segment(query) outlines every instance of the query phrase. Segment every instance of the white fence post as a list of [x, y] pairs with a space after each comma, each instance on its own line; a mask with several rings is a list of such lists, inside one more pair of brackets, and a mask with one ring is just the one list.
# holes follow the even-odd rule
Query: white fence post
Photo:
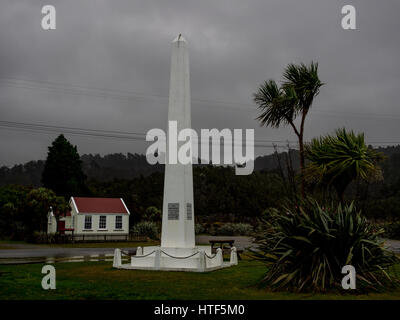
[[136, 255], [136, 256], [143, 255], [143, 248], [139, 246], [138, 248], [137, 246]]
[[162, 249], [158, 248], [155, 250], [155, 254], [154, 265], [155, 269], [160, 269], [161, 255], [161, 250]]
[[222, 266], [223, 262], [223, 256], [222, 249], [220, 248], [218, 248], [216, 252], [216, 258], [217, 266]]
[[199, 265], [198, 269], [200, 272], [204, 272], [206, 268], [206, 260], [205, 251], [199, 251]]
[[231, 250], [230, 261], [230, 265], [236, 265], [238, 264], [237, 251], [236, 247], [232, 247]]
[[114, 252], [113, 265], [114, 268], [119, 268], [121, 265], [122, 264], [121, 259], [121, 250], [117, 248], [116, 248]]

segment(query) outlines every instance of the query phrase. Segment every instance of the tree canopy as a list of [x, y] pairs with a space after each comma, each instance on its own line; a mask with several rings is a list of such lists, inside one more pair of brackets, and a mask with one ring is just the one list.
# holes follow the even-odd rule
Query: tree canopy
[[66, 199], [73, 195], [75, 196], [87, 194], [87, 188], [85, 183], [86, 177], [82, 169], [82, 162], [78, 153], [76, 145], [74, 146], [61, 134], [53, 141], [51, 146], [49, 146], [47, 157], [42, 175], [42, 180], [43, 186], [52, 190], [58, 195], [63, 195]]
[[58, 216], [63, 214], [70, 210], [69, 204], [62, 196], [58, 196], [51, 190], [44, 188], [39, 188], [35, 189], [25, 186], [9, 185], [0, 188], [0, 238], [9, 238], [19, 240], [26, 239], [30, 239], [33, 235], [35, 231], [46, 231], [47, 225], [47, 214], [51, 205], [55, 215]]
[[329, 187], [333, 187], [336, 191], [341, 201], [343, 201], [343, 195], [348, 185], [354, 180], [359, 178], [365, 181], [375, 181], [383, 179], [381, 168], [377, 164], [384, 159], [382, 154], [368, 147], [365, 143], [363, 133], [357, 134], [352, 131], [347, 131], [343, 128], [335, 131], [335, 135], [328, 135], [313, 139], [310, 144], [306, 144], [306, 158], [310, 161], [305, 172], [306, 180], [314, 181], [323, 186]]
[[[290, 64], [284, 69], [282, 86], [280, 86], [273, 80], [266, 81], [263, 85], [260, 86], [257, 92], [253, 94], [254, 101], [258, 106], [261, 112], [257, 118], [261, 125], [266, 125], [277, 128], [283, 125], [290, 125], [293, 129], [298, 139], [300, 158], [300, 167], [302, 174], [305, 167], [304, 146], [304, 136], [305, 120], [308, 113], [315, 98], [319, 93], [320, 87], [324, 85], [320, 80], [318, 74], [318, 63], [313, 62], [308, 66], [302, 63], [298, 65], [294, 64]], [[304, 180], [302, 175], [301, 178], [302, 196], [305, 197]], [[296, 126], [295, 121], [298, 116], [300, 119], [300, 125]]]

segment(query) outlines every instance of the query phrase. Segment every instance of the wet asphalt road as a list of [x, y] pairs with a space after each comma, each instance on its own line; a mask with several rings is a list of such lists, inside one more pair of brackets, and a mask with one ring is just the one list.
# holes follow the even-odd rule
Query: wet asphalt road
[[[114, 254], [114, 248], [80, 248], [44, 247], [39, 245], [19, 244], [10, 244], [11, 249], [0, 249], [0, 259], [10, 259], [14, 258], [18, 259], [25, 258], [39, 258], [41, 257], [52, 258], [71, 257], [80, 256], [105, 255]], [[205, 244], [212, 239], [234, 239], [235, 241], [234, 245], [239, 249], [244, 249], [252, 245], [252, 239], [248, 237], [224, 237], [202, 236], [196, 236], [196, 243]], [[124, 248], [125, 251], [135, 250], [136, 246], [129, 248]]]
[[[25, 249], [22, 248], [18, 249], [10, 249], [0, 250], [0, 259], [5, 258], [25, 258], [48, 257], [55, 257], [53, 258], [61, 257], [84, 256], [98, 255], [113, 254], [115, 248], [33, 248]], [[135, 248], [126, 248], [126, 250], [133, 249]]]
[[[35, 245], [17, 244], [11, 244], [12, 249], [0, 249], [0, 265], [2, 260], [30, 258], [61, 258], [81, 256], [106, 255], [110, 255], [114, 253], [114, 248], [66, 248], [58, 247], [52, 248]], [[212, 239], [234, 239], [235, 241], [234, 245], [239, 249], [245, 249], [254, 245], [252, 242], [252, 238], [248, 237], [224, 237], [202, 236], [196, 236], [196, 242], [200, 244], [205, 244]], [[386, 240], [386, 245], [388, 248], [396, 253], [400, 253], [400, 240]], [[137, 248], [135, 246], [130, 248], [124, 248], [125, 251], [133, 251]]]
[[400, 254], [400, 240], [386, 240], [386, 245], [388, 248], [389, 249], [398, 254]]

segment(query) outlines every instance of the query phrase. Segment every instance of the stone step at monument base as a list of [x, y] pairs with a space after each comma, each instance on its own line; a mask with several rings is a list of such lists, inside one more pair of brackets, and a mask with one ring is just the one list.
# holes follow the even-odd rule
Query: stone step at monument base
[[151, 253], [157, 249], [160, 249], [167, 254], [178, 257], [186, 257], [195, 253], [199, 251], [204, 251], [207, 255], [211, 255], [212, 254], [211, 247], [210, 245], [198, 245], [192, 248], [186, 247], [170, 247], [152, 246], [148, 246], [138, 247], [137, 250], [137, 254], [140, 255], [146, 255]]
[[209, 272], [225, 268], [231, 267], [232, 265], [228, 262], [224, 262], [221, 266], [211, 267], [207, 268], [203, 270], [199, 270], [198, 268], [187, 268], [181, 267], [183, 268], [173, 267], [169, 267], [157, 268], [150, 266], [145, 267], [144, 265], [143, 267], [137, 266], [133, 266], [130, 264], [123, 264], [117, 269], [138, 270], [142, 270], [163, 271], [171, 271], [192, 272]]
[[113, 267], [120, 269], [154, 270], [175, 271], [182, 271], [205, 272], [212, 271], [232, 266], [237, 264], [237, 255], [236, 248], [232, 247], [230, 261], [225, 263], [223, 260], [222, 250], [218, 248], [216, 254], [211, 254], [211, 246], [199, 246], [192, 248], [167, 248], [156, 246], [143, 247], [145, 248], [138, 247], [135, 255], [131, 256], [131, 260], [129, 264], [122, 264], [121, 253], [121, 249], [115, 249]]

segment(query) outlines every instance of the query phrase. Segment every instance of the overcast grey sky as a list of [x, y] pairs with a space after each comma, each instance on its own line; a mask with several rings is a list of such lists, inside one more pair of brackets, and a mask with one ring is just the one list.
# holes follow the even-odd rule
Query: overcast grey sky
[[[192, 122], [194, 129], [207, 128], [255, 128], [256, 139], [296, 140], [290, 128], [260, 128], [255, 120], [258, 111], [252, 101], [252, 94], [263, 81], [272, 78], [279, 80], [284, 67], [289, 63], [318, 61], [320, 65], [320, 78], [325, 83], [306, 122], [306, 139], [331, 132], [339, 126], [365, 132], [368, 142], [400, 142], [400, 114], [398, 98], [400, 74], [399, 56], [400, 1], [396, 0], [190, 0], [125, 0], [63, 0], [36, 1], [2, 0], [0, 6], [0, 120], [103, 130], [112, 130], [144, 133], [151, 128], [166, 128], [167, 120], [170, 56], [170, 42], [181, 32], [188, 41], [190, 53], [192, 107]], [[11, 165], [37, 159], [45, 159], [48, 145], [58, 134], [5, 129], [0, 127], [0, 165]], [[65, 134], [72, 143], [77, 145], [80, 153], [143, 152], [148, 144], [142, 142]], [[57, 11], [57, 30], [44, 32], [41, 27], [41, 7], [46, 4], [53, 4]], [[341, 7], [346, 4], [353, 4], [357, 11], [357, 30], [342, 30], [341, 25]], [[268, 154], [271, 148], [258, 148], [256, 154]]]

